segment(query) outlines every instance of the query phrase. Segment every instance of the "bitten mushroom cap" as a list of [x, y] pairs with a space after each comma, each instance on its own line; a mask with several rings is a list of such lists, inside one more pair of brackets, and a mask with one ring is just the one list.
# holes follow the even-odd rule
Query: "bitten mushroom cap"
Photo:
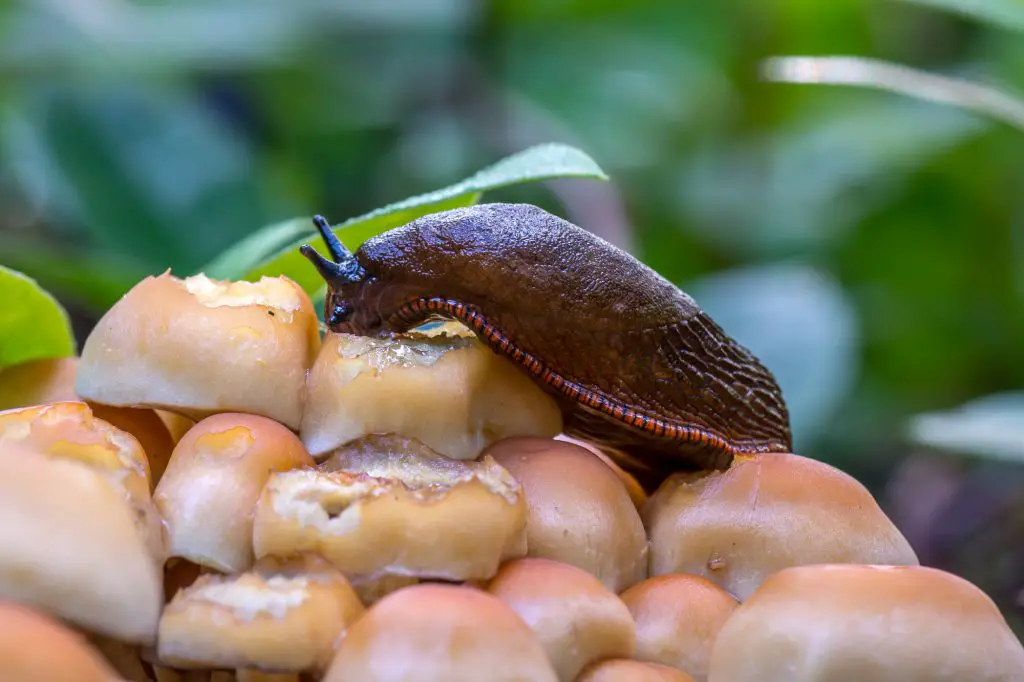
[[723, 626], [713, 648], [708, 682], [893, 682], [916, 680], [931, 682], [1006, 682], [1024, 680], [1024, 649], [991, 599], [971, 582], [934, 568], [854, 565], [808, 565], [786, 569], [768, 578]]
[[707, 579], [694, 575], [671, 574], [650, 578], [631, 587], [620, 595], [635, 621], [637, 638], [635, 659], [672, 666], [691, 675], [698, 682], [706, 680], [713, 645], [719, 631], [739, 605], [735, 598]]
[[487, 587], [487, 591], [506, 602], [534, 632], [543, 644], [561, 682], [572, 682], [584, 667], [593, 662], [608, 658], [630, 658], [634, 655], [636, 635], [633, 619], [622, 600], [603, 585], [596, 577], [576, 567], [548, 559], [526, 558], [505, 563]]
[[344, 635], [335, 658], [324, 678], [324, 682], [399, 682], [504, 682], [556, 682], [557, 677], [543, 648], [530, 629], [509, 606], [496, 597], [470, 587], [433, 584], [422, 584], [401, 589], [387, 596], [368, 610]]
[[620, 478], [602, 460], [583, 447], [559, 440], [528, 437], [503, 439], [485, 451], [512, 474], [524, 489], [529, 510], [527, 520], [528, 556], [552, 559], [578, 567], [597, 577], [610, 590], [617, 593], [647, 577], [647, 537], [638, 512]]
[[367, 439], [333, 456], [329, 466], [345, 468], [332, 471], [298, 470], [271, 475], [257, 506], [253, 537], [256, 556], [286, 556], [297, 551], [312, 551], [323, 555], [347, 575], [370, 577], [384, 574], [458, 581], [491, 578], [502, 561], [526, 554], [526, 502], [521, 488], [511, 475], [487, 456], [479, 461], [462, 461], [445, 458], [412, 439], [384, 437]]
[[340, 634], [363, 614], [364, 608], [344, 576], [316, 555], [306, 555], [283, 561], [265, 559], [256, 563], [252, 570], [234, 576], [202, 575], [191, 585], [178, 592], [164, 610], [160, 620], [157, 653], [162, 664], [185, 669], [224, 668], [249, 668], [272, 672], [322, 671], [333, 657], [335, 643]]
[[91, 466], [125, 489], [135, 499], [150, 499], [151, 475], [148, 459], [139, 441], [132, 435], [95, 416], [91, 408], [82, 401], [68, 401], [8, 410], [0, 412], [0, 440], [16, 442], [45, 454], [81, 462]]
[[163, 600], [161, 575], [135, 525], [135, 519], [122, 491], [91, 469], [76, 462], [44, 456], [31, 450], [8, 443], [0, 445], [0, 599], [12, 600], [54, 614], [82, 628], [128, 642], [145, 644], [153, 641]]
[[243, 571], [251, 567], [254, 560], [252, 545], [255, 505], [271, 473], [305, 467], [312, 468], [315, 464], [296, 435], [281, 424], [262, 416], [230, 413], [212, 416], [200, 422], [186, 434], [176, 446], [164, 476], [153, 496], [167, 529], [169, 556], [179, 557], [229, 573]]
[[408, 334], [389, 338], [374, 338], [329, 332], [309, 376], [307, 401], [300, 435], [312, 456], [319, 458], [341, 446], [371, 434], [398, 434], [416, 439], [447, 458], [474, 460], [487, 445], [503, 437], [518, 435], [555, 436], [562, 428], [561, 414], [555, 402], [508, 360], [495, 354], [473, 336]]
[[83, 636], [42, 612], [14, 603], [0, 602], [0, 680], [10, 682], [117, 682], [118, 676], [104, 658]]
[[658, 664], [624, 659], [609, 659], [590, 666], [582, 672], [575, 682], [695, 682], [691, 676], [675, 668]]
[[727, 470], [708, 474], [675, 474], [666, 479], [642, 510], [651, 545], [650, 575], [684, 573], [704, 576], [741, 600], [747, 598], [767, 576], [783, 568], [814, 563], [859, 563], [913, 565], [920, 563], [913, 549], [862, 483], [832, 465], [792, 454], [769, 454], [739, 459]]
[[151, 495], [151, 471], [147, 456], [138, 440], [132, 435], [95, 416], [90, 407], [82, 402], [57, 402], [43, 405], [9, 410], [0, 413], [0, 442], [14, 442], [48, 456], [74, 461], [90, 467], [122, 491], [133, 512], [137, 527], [155, 561], [160, 564], [164, 560], [166, 548], [163, 528]]
[[159, 408], [199, 419], [220, 412], [244, 412], [263, 415], [297, 430], [301, 421], [306, 373], [320, 345], [316, 314], [308, 295], [288, 277], [263, 278], [258, 282], [223, 282], [200, 275], [179, 279], [167, 273], [140, 281], [100, 319], [83, 346], [75, 390], [83, 398], [108, 405]]

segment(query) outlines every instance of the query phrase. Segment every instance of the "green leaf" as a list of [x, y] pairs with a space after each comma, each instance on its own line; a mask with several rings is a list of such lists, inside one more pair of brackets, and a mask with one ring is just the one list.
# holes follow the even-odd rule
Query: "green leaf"
[[863, 87], [886, 91], [935, 103], [954, 106], [995, 119], [1024, 130], [1024, 101], [1007, 92], [983, 84], [937, 74], [875, 59], [845, 56], [810, 57], [799, 56], [771, 57], [762, 63], [762, 71], [767, 80], [786, 83], [830, 85]]
[[1016, 0], [902, 0], [907, 3], [916, 4], [950, 12], [965, 17], [987, 23], [1003, 29], [1024, 31], [1024, 4]]
[[259, 262], [268, 256], [281, 250], [284, 246], [310, 234], [311, 217], [295, 218], [270, 225], [240, 240], [224, 251], [219, 256], [204, 267], [203, 272], [212, 278], [232, 279], [242, 276], [253, 268], [253, 264]]
[[0, 265], [0, 299], [5, 303], [0, 308], [0, 368], [38, 359], [73, 356], [76, 352], [76, 346], [68, 315], [61, 305], [32, 279], [19, 272]]
[[[532, 147], [504, 159], [453, 185], [391, 204], [334, 226], [335, 232], [347, 247], [354, 250], [367, 239], [428, 214], [476, 204], [485, 192], [507, 186], [550, 179], [574, 177], [607, 181], [608, 177], [593, 159], [580, 150], [561, 144], [544, 144]], [[296, 281], [308, 292], [314, 292], [323, 282], [297, 250], [302, 243], [310, 243], [319, 248], [325, 248], [310, 219], [300, 218], [270, 226], [244, 239], [202, 270], [222, 278], [255, 280], [263, 276], [287, 275]], [[288, 244], [282, 248], [281, 243], [289, 240]]]
[[947, 453], [1020, 463], [1024, 462], [1024, 392], [1010, 391], [981, 397], [952, 410], [927, 413], [914, 417], [909, 424], [909, 436], [915, 443]]
[[[227, 279], [243, 278], [249, 280], [258, 280], [261, 276], [275, 277], [283, 274], [297, 282], [308, 294], [325, 285], [323, 280], [300, 253], [297, 248], [304, 243], [311, 243], [322, 252], [326, 252], [326, 245], [312, 226], [311, 217], [294, 221], [306, 226], [303, 237], [280, 249], [266, 261], [248, 271], [223, 269], [220, 276]], [[475, 204], [482, 196], [478, 193], [461, 195], [445, 200], [404, 209], [389, 213], [371, 214], [347, 221], [333, 228], [345, 245], [353, 251], [365, 240], [390, 229], [401, 226], [428, 214]]]

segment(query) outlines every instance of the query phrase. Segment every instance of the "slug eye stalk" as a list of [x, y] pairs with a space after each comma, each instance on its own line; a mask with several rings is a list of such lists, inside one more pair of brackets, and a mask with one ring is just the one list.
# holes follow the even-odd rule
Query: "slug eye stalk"
[[328, 260], [308, 244], [304, 244], [300, 247], [300, 251], [314, 266], [326, 282], [335, 287], [348, 283], [354, 283], [362, 280], [362, 270], [356, 258], [344, 245], [333, 232], [327, 220], [323, 216], [315, 215], [313, 221], [327, 246], [333, 260]]

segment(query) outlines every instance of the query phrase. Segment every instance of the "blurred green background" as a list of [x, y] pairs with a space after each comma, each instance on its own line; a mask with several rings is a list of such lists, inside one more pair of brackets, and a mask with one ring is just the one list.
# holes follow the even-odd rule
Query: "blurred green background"
[[[558, 140], [586, 150], [613, 181], [562, 180], [489, 193], [485, 200], [531, 200], [625, 247], [682, 287], [777, 373], [792, 408], [797, 452], [840, 465], [868, 485], [917, 549], [923, 562], [962, 574], [985, 588], [1021, 633], [1024, 627], [1024, 401], [1017, 392], [1024, 383], [1024, 129], [971, 110], [870, 89], [772, 83], [760, 77], [762, 60], [777, 55], [859, 55], [994, 86], [1010, 97], [1024, 89], [1024, 5], [1018, 1], [747, 1], [469, 0], [224, 0], [206, 1], [51, 0], [0, 6], [0, 262], [33, 276], [69, 307], [80, 342], [106, 308], [146, 273], [189, 274], [259, 226], [320, 211], [336, 223], [400, 198], [444, 186], [531, 144]], [[915, 416], [992, 395], [969, 413], [917, 421]]]

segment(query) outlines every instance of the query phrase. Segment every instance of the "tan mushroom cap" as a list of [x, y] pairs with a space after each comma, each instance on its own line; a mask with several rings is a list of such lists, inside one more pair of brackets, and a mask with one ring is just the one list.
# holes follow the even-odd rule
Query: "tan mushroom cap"
[[76, 462], [48, 457], [9, 443], [0, 445], [0, 598], [16, 601], [61, 617], [81, 628], [132, 643], [152, 643], [163, 601], [160, 573], [139, 533], [123, 492], [93, 470]]
[[600, 459], [583, 447], [559, 440], [518, 436], [500, 441], [484, 451], [515, 476], [524, 489], [528, 507], [527, 534], [528, 556], [548, 558], [578, 567], [594, 575], [610, 590], [617, 593], [647, 577], [648, 546], [647, 537], [637, 510], [618, 476]]
[[641, 508], [648, 498], [647, 494], [635, 477], [620, 467], [609, 455], [602, 451], [600, 447], [592, 443], [560, 433], [555, 439], [577, 445], [586, 449], [599, 458], [615, 472], [622, 482], [637, 508]]
[[122, 490], [135, 518], [135, 524], [155, 562], [162, 563], [166, 554], [164, 530], [152, 498], [149, 459], [138, 440], [131, 434], [98, 417], [85, 402], [57, 402], [0, 412], [0, 442], [13, 442], [49, 456], [81, 463], [91, 468]]
[[557, 677], [543, 648], [530, 629], [509, 606], [496, 597], [470, 587], [433, 584], [422, 584], [402, 589], [387, 596], [371, 608], [347, 630], [323, 682], [479, 682], [484, 679], [490, 682], [556, 682]]
[[82, 401], [67, 401], [0, 411], [0, 441], [16, 442], [45, 454], [81, 462], [91, 466], [119, 485], [135, 500], [150, 500], [151, 476], [148, 459], [139, 441], [132, 435], [95, 416], [92, 409]]
[[526, 554], [526, 503], [520, 485], [490, 457], [477, 462], [447, 459], [412, 439], [372, 436], [336, 453], [329, 464], [335, 471], [298, 470], [271, 475], [257, 506], [253, 536], [256, 556], [287, 556], [298, 551], [319, 552], [347, 575], [358, 576], [400, 575], [458, 581], [493, 577], [502, 561]]
[[448, 458], [474, 460], [485, 446], [503, 437], [517, 435], [554, 436], [563, 428], [557, 403], [508, 360], [496, 355], [466, 329], [465, 334], [422, 335], [410, 334], [383, 339], [328, 333], [307, 381], [307, 402], [300, 434], [311, 455], [318, 458], [339, 447], [371, 434], [398, 434], [416, 439]]
[[244, 412], [263, 415], [297, 430], [301, 422], [305, 377], [320, 345], [316, 314], [308, 295], [288, 277], [263, 278], [257, 282], [214, 280], [201, 275], [180, 279], [166, 273], [140, 281], [100, 319], [83, 346], [75, 391], [85, 399], [109, 405], [161, 409], [182, 414], [197, 420], [219, 412]]
[[769, 578], [735, 613], [721, 630], [712, 653], [709, 682], [908, 682], [1007, 682], [1024, 680], [1024, 649], [991, 599], [975, 585], [949, 573], [932, 568], [853, 565], [807, 565], [783, 570]]
[[635, 625], [628, 609], [619, 597], [610, 591], [595, 577], [579, 568], [551, 560], [538, 558], [524, 558], [505, 563], [487, 587], [487, 591], [506, 602], [534, 632], [544, 647], [561, 682], [572, 682], [584, 667], [591, 663], [608, 658], [631, 658], [635, 651]]
[[180, 591], [165, 608], [160, 620], [157, 653], [162, 664], [184, 669], [225, 668], [255, 669], [272, 672], [322, 671], [331, 660], [338, 636], [364, 613], [364, 609], [345, 577], [321, 558], [310, 554], [283, 561], [264, 559], [256, 563], [251, 571], [232, 576], [202, 575], [190, 586]]
[[222, 413], [202, 420], [178, 442], [164, 476], [153, 495], [167, 529], [169, 556], [180, 557], [228, 573], [245, 571], [255, 562], [252, 545], [254, 508], [271, 473], [306, 467], [312, 468], [315, 464], [296, 435], [279, 423], [262, 416], [233, 413]]
[[52, 402], [75, 401], [79, 399], [74, 389], [77, 364], [77, 357], [37, 359], [0, 369], [0, 410], [27, 407]]
[[101, 655], [83, 636], [43, 613], [19, 604], [0, 602], [0, 680], [7, 682], [114, 682], [120, 678]]
[[[49, 403], [81, 401], [75, 391], [75, 384], [79, 360], [76, 356], [32, 361], [0, 370], [0, 410], [37, 406]], [[147, 409], [123, 408], [90, 403], [93, 415], [131, 434], [138, 439], [146, 454], [151, 471], [150, 482], [152, 487], [162, 474], [173, 447], [172, 432], [155, 411]]]
[[620, 595], [635, 621], [637, 638], [635, 659], [672, 666], [689, 674], [698, 682], [706, 681], [712, 647], [719, 631], [738, 606], [736, 599], [709, 580], [698, 576], [679, 574], [668, 574], [647, 579], [631, 587]]
[[793, 454], [770, 454], [737, 460], [728, 470], [704, 475], [678, 474], [668, 477], [641, 511], [651, 542], [651, 576], [681, 572], [706, 577], [741, 600], [746, 599], [767, 576], [786, 567], [818, 563], [859, 563], [916, 565], [920, 562], [911, 546], [864, 486], [848, 474], [828, 464]]
[[574, 682], [695, 682], [691, 676], [675, 668], [658, 664], [625, 659], [609, 659], [589, 666]]

